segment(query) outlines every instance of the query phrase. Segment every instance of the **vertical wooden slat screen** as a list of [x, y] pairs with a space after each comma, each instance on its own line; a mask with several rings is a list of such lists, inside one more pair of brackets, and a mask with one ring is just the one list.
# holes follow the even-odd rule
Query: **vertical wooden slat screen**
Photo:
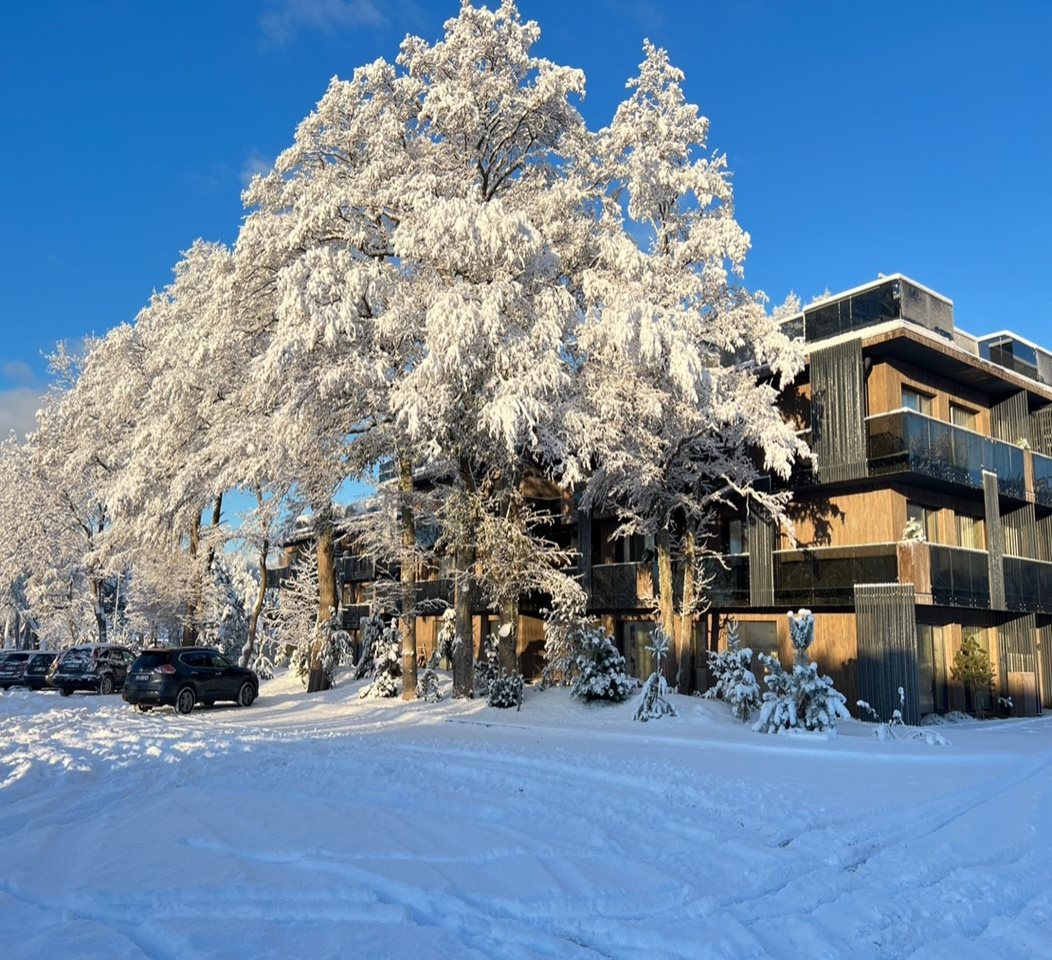
[[820, 481], [829, 483], [867, 476], [867, 458], [865, 424], [865, 401], [861, 341], [853, 339], [813, 352], [810, 357], [810, 372], [812, 395], [812, 441], [816, 456], [816, 472]]
[[751, 607], [774, 606], [774, 569], [773, 560], [774, 526], [770, 519], [760, 514], [755, 507], [751, 505], [749, 513], [748, 555], [749, 559], [749, 585], [750, 603]]
[[889, 720], [894, 710], [900, 708], [898, 688], [903, 687], [905, 702], [902, 708], [905, 723], [916, 724], [920, 719], [917, 667], [917, 641], [915, 595], [912, 584], [856, 584], [854, 588], [858, 650], [859, 688], [862, 696], [884, 720]]

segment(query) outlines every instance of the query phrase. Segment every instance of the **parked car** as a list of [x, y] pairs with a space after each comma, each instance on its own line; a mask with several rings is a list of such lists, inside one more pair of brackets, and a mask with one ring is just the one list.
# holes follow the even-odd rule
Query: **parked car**
[[3, 651], [0, 657], [0, 688], [6, 690], [12, 687], [25, 685], [26, 668], [34, 655], [34, 651], [25, 650], [21, 651]]
[[243, 707], [250, 706], [258, 695], [259, 679], [253, 671], [238, 666], [214, 649], [205, 647], [179, 647], [144, 650], [132, 664], [123, 690], [123, 699], [144, 713], [158, 705], [171, 705], [181, 714], [190, 714], [197, 702], [209, 706], [218, 701], [232, 701]]
[[110, 644], [88, 644], [70, 648], [61, 654], [50, 667], [47, 680], [49, 684], [57, 688], [64, 697], [76, 690], [94, 690], [103, 695], [108, 695], [123, 687], [128, 669], [136, 657], [135, 652], [122, 646]]
[[26, 668], [25, 675], [26, 686], [34, 690], [40, 690], [47, 686], [47, 676], [51, 666], [58, 657], [56, 652], [37, 652], [33, 653]]

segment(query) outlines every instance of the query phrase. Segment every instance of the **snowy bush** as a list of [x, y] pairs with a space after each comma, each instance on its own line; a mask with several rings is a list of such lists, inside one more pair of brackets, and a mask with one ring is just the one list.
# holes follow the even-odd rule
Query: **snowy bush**
[[540, 688], [570, 684], [575, 679], [578, 666], [578, 654], [582, 652], [582, 635], [593, 628], [586, 614], [586, 600], [584, 592], [579, 590], [565, 591], [553, 598], [552, 608], [545, 611], [544, 642], [545, 665], [540, 680]]
[[837, 719], [850, 719], [845, 696], [835, 689], [832, 677], [819, 675], [817, 663], [809, 660], [808, 650], [814, 638], [814, 618], [809, 610], [801, 609], [796, 615], [789, 613], [790, 636], [795, 652], [795, 662], [791, 671], [785, 671], [776, 657], [760, 654], [758, 658], [767, 670], [764, 680], [768, 688], [763, 697], [758, 721], [752, 728], [758, 732], [775, 733], [785, 730], [801, 728], [811, 731], [835, 730]]
[[397, 629], [393, 622], [383, 632], [382, 636], [374, 645], [374, 666], [372, 682], [361, 690], [359, 694], [360, 698], [388, 698], [396, 696], [400, 691], [401, 666], [400, 655], [400, 641]]
[[359, 680], [372, 675], [375, 669], [375, 652], [384, 634], [384, 625], [381, 617], [374, 613], [362, 619], [361, 623], [362, 641], [361, 653], [354, 674], [354, 679]]
[[524, 686], [522, 675], [517, 674], [503, 674], [490, 681], [488, 689], [488, 705], [492, 707], [507, 708], [514, 706], [519, 709], [522, 703]]
[[498, 640], [494, 638], [486, 638], [483, 642], [483, 646], [480, 658], [475, 663], [474, 674], [475, 693], [488, 695], [491, 683], [499, 677], [500, 673], [498, 653]]
[[704, 694], [705, 698], [722, 700], [729, 704], [733, 715], [745, 723], [759, 707], [761, 702], [761, 689], [751, 669], [752, 653], [750, 648], [742, 648], [737, 622], [732, 620], [727, 625], [727, 648], [724, 652], [708, 652], [708, 667], [716, 683]]
[[669, 639], [660, 626], [651, 633], [652, 642], [647, 648], [654, 656], [656, 663], [655, 669], [644, 684], [633, 715], [633, 719], [643, 722], [665, 716], [677, 716], [676, 710], [668, 699], [668, 687], [662, 671], [664, 658], [668, 653]]
[[857, 705], [863, 719], [868, 715], [877, 725], [873, 735], [880, 741], [897, 740], [923, 740], [930, 745], [948, 745], [949, 741], [936, 731], [919, 729], [904, 724], [902, 712], [905, 706], [905, 689], [900, 686], [898, 692], [900, 707], [894, 710], [890, 720], [885, 722], [871, 705], [867, 701], [858, 700]]
[[437, 637], [436, 655], [439, 662], [452, 663], [457, 639], [455, 617], [455, 611], [451, 608], [445, 610], [442, 615]]
[[625, 659], [618, 651], [609, 635], [601, 628], [589, 627], [578, 632], [575, 643], [576, 653], [574, 658], [575, 676], [571, 688], [571, 696], [589, 701], [602, 700], [621, 702], [628, 698], [635, 686], [635, 681], [627, 674]]
[[429, 703], [441, 701], [442, 695], [439, 686], [438, 668], [439, 660], [439, 653], [437, 649], [430, 659], [425, 669], [419, 678], [416, 691], [417, 697]]
[[902, 540], [909, 541], [922, 542], [926, 540], [925, 532], [919, 520], [915, 518], [909, 518], [902, 533]]

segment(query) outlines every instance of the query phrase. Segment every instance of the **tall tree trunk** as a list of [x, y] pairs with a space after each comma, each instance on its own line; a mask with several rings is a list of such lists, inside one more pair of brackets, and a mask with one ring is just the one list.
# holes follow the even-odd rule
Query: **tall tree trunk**
[[90, 581], [90, 587], [93, 603], [98, 635], [98, 643], [107, 643], [107, 625], [105, 615], [103, 608], [102, 587], [102, 578], [92, 577]]
[[[454, 606], [457, 641], [454, 646], [453, 661], [453, 697], [458, 698], [472, 698], [474, 691], [474, 645], [471, 613], [474, 589], [473, 573], [476, 560], [476, 553], [473, 529], [458, 530], [458, 542], [456, 550], [456, 572]], [[469, 461], [462, 457], [459, 463], [459, 472], [462, 490], [466, 496], [473, 492], [474, 484]]]
[[[505, 598], [500, 604], [499, 613], [501, 622], [499, 643], [498, 647], [500, 668], [504, 674], [509, 675], [519, 673], [518, 642], [518, 621], [520, 600], [516, 594]], [[510, 632], [505, 636], [505, 628], [510, 628]]]
[[656, 535], [656, 545], [658, 564], [659, 595], [658, 600], [660, 624], [670, 643], [669, 655], [665, 661], [665, 676], [670, 683], [674, 683], [676, 674], [676, 659], [674, 651], [675, 634], [674, 627], [674, 588], [670, 536], [667, 528], [661, 528]]
[[400, 622], [403, 684], [403, 700], [416, 699], [417, 677], [416, 592], [416, 530], [413, 500], [412, 461], [406, 454], [400, 454], [399, 459], [399, 478], [402, 545], [400, 571], [402, 610]]
[[183, 624], [182, 641], [182, 646], [192, 646], [196, 644], [198, 636], [197, 623], [198, 611], [198, 600], [200, 592], [200, 573], [196, 568], [196, 560], [199, 551], [201, 531], [201, 525], [200, 514], [196, 514], [190, 531], [189, 554], [194, 572], [191, 587], [191, 593], [187, 600]]
[[[239, 658], [239, 666], [247, 668], [251, 661], [255, 650], [259, 619], [265, 602], [265, 598], [268, 585], [268, 569], [267, 562], [269, 550], [269, 540], [265, 533], [260, 545], [259, 562], [259, 588], [254, 606], [251, 614], [247, 636]], [[256, 494], [257, 503], [261, 517], [264, 504], [262, 492], [257, 489]]]
[[[214, 500], [210, 528], [214, 532], [219, 525], [221, 520], [221, 516], [223, 499], [223, 495], [219, 494]], [[204, 576], [210, 575], [215, 557], [215, 539], [211, 537], [204, 567]]]
[[688, 694], [693, 692], [695, 685], [695, 649], [694, 638], [696, 591], [695, 571], [696, 553], [696, 526], [692, 523], [687, 523], [683, 544], [683, 582], [677, 652], [678, 664], [677, 682], [678, 692]]
[[325, 660], [328, 647], [331, 641], [331, 619], [337, 607], [335, 578], [334, 533], [331, 513], [326, 511], [318, 516], [319, 529], [317, 536], [317, 560], [319, 587], [319, 604], [316, 634], [312, 647], [307, 692], [315, 692], [331, 688], [331, 673], [325, 669]]

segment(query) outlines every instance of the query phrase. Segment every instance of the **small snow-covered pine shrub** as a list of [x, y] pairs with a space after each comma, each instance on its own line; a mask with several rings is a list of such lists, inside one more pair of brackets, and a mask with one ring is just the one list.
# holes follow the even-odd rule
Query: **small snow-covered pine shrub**
[[857, 704], [862, 717], [869, 716], [877, 724], [873, 735], [882, 742], [890, 740], [923, 740], [930, 745], [949, 745], [949, 741], [936, 731], [906, 726], [901, 715], [905, 705], [905, 691], [901, 685], [898, 689], [900, 707], [894, 710], [890, 720], [885, 722], [871, 705], [866, 701], [858, 699]]
[[451, 608], [447, 608], [442, 615], [437, 637], [436, 652], [437, 659], [436, 670], [440, 662], [452, 663], [457, 640], [455, 616], [455, 611]]
[[521, 674], [502, 674], [489, 682], [487, 704], [492, 707], [503, 708], [509, 708], [513, 706], [517, 709], [521, 708], [524, 686]]
[[476, 661], [474, 669], [475, 693], [488, 695], [491, 683], [499, 677], [500, 673], [497, 646], [499, 641], [495, 638], [488, 638], [483, 641], [482, 657]]
[[625, 700], [635, 687], [635, 681], [627, 674], [625, 659], [618, 651], [609, 635], [602, 628], [590, 627], [580, 631], [576, 639], [575, 676], [571, 688], [571, 696], [589, 701], [605, 700], [617, 703]]
[[669, 640], [663, 629], [659, 626], [651, 633], [652, 641], [647, 648], [654, 656], [656, 663], [655, 671], [650, 675], [644, 684], [633, 715], [633, 719], [642, 722], [666, 716], [677, 716], [677, 712], [669, 700], [667, 684], [662, 671], [663, 661], [668, 652]]
[[390, 698], [399, 694], [401, 673], [400, 642], [398, 632], [393, 622], [384, 631], [380, 639], [375, 646], [375, 666], [372, 683], [362, 689], [358, 695], [362, 698]]
[[801, 609], [796, 615], [789, 613], [790, 636], [795, 652], [795, 662], [791, 671], [785, 671], [776, 657], [760, 654], [758, 658], [767, 670], [764, 680], [768, 688], [763, 697], [758, 721], [752, 728], [758, 732], [775, 733], [785, 730], [801, 728], [811, 731], [836, 730], [837, 719], [850, 719], [844, 695], [836, 690], [832, 678], [818, 673], [818, 665], [809, 658], [808, 650], [814, 638], [814, 618], [809, 610]]
[[846, 697], [834, 687], [832, 677], [818, 674], [818, 665], [809, 657], [808, 650], [814, 639], [814, 616], [810, 610], [800, 610], [795, 613], [789, 612], [789, 636], [792, 642], [795, 659], [791, 672], [784, 670], [777, 658], [762, 653], [758, 658], [767, 670], [764, 680], [767, 686], [760, 709], [760, 717], [751, 728], [758, 733], [779, 733], [785, 730], [801, 729], [816, 731], [836, 730], [836, 719], [850, 719]]
[[749, 647], [742, 648], [737, 622], [731, 619], [727, 626], [727, 649], [722, 652], [708, 652], [708, 667], [716, 682], [703, 696], [708, 699], [720, 699], [729, 704], [733, 715], [745, 723], [759, 707], [762, 699], [759, 685], [751, 669], [752, 651]]
[[374, 613], [366, 617], [361, 621], [362, 639], [362, 648], [360, 658], [355, 669], [354, 679], [359, 680], [371, 675], [375, 670], [375, 652], [384, 634], [385, 630], [382, 619], [379, 615]]
[[587, 618], [586, 607], [586, 596], [582, 589], [563, 590], [554, 597], [552, 608], [545, 611], [544, 638], [544, 653], [545, 663], [540, 680], [539, 688], [571, 684], [577, 676], [578, 655], [581, 651], [583, 633], [594, 628]]
[[910, 518], [907, 521], [902, 534], [902, 540], [907, 541], [922, 542], [926, 540], [924, 529], [919, 520], [915, 518]]
[[418, 698], [430, 703], [441, 701], [442, 696], [439, 686], [438, 670], [439, 658], [439, 653], [437, 649], [430, 659], [424, 671], [418, 681], [416, 693]]

